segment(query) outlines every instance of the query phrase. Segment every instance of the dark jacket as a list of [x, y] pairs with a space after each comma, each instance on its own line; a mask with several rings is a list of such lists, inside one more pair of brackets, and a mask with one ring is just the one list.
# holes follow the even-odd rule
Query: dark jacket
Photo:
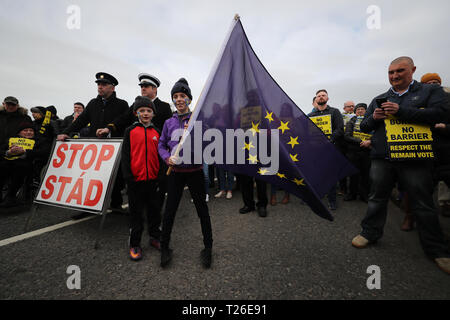
[[[155, 115], [152, 120], [152, 122], [157, 129], [161, 132], [163, 128], [165, 121], [171, 118], [173, 113], [172, 112], [169, 104], [160, 100], [161, 99], [157, 98], [153, 101], [155, 108]], [[137, 118], [133, 111], [133, 104], [127, 111], [109, 125], [108, 128], [113, 132], [123, 130], [137, 121]]]
[[[76, 120], [65, 129], [62, 133], [69, 135], [72, 132], [80, 132], [81, 129], [85, 127], [90, 123], [88, 137], [96, 137], [96, 133], [97, 129], [104, 128], [117, 119], [128, 110], [128, 103], [125, 101], [116, 97], [116, 93], [114, 91], [111, 97], [107, 100], [106, 104], [103, 103], [102, 98], [98, 96], [89, 102], [84, 110]], [[112, 132], [112, 137], [122, 137], [124, 129]]]
[[370, 148], [366, 148], [360, 147], [360, 143], [363, 141], [359, 138], [354, 136], [354, 132], [360, 132], [360, 127], [355, 127], [356, 121], [357, 123], [358, 118], [359, 117], [355, 116], [348, 121], [346, 125], [344, 137], [345, 141], [347, 144], [347, 151], [350, 152], [369, 152]]
[[377, 109], [376, 98], [386, 98], [390, 101], [399, 104], [399, 109], [395, 117], [402, 120], [417, 124], [423, 124], [432, 126], [437, 123], [446, 121], [450, 116], [450, 112], [448, 98], [440, 86], [428, 84], [424, 84], [414, 81], [407, 92], [400, 97], [390, 89], [386, 92], [374, 98], [368, 108], [360, 127], [362, 132], [369, 133], [373, 130], [372, 143], [371, 158], [388, 159], [388, 153], [385, 124], [383, 120], [377, 121], [373, 119], [373, 114], [376, 107]]
[[[0, 145], [0, 149], [1, 161], [20, 161], [31, 162], [35, 160], [42, 159], [46, 159], [49, 155], [51, 150], [51, 146], [41, 140], [37, 140], [34, 138], [28, 140], [34, 140], [35, 143], [32, 149], [25, 150], [25, 154], [17, 157], [19, 159], [10, 160], [6, 160], [5, 155], [6, 151], [9, 150], [9, 140], [12, 138], [23, 138], [16, 135], [9, 138], [6, 143]], [[18, 156], [10, 156], [12, 157], [16, 157]]]
[[344, 129], [343, 119], [342, 115], [338, 109], [331, 107], [328, 104], [325, 109], [321, 111], [317, 109], [314, 109], [310, 114], [309, 112], [308, 117], [322, 116], [325, 115], [331, 114], [332, 129], [332, 133], [330, 139], [331, 142], [337, 144], [341, 143], [343, 139], [344, 131], [343, 127]]
[[19, 106], [16, 112], [11, 113], [6, 111], [4, 106], [0, 106], [0, 145], [6, 143], [10, 137], [16, 136], [20, 123], [27, 121], [32, 123], [32, 119], [27, 115], [28, 110], [24, 108]]
[[125, 130], [124, 138], [122, 146], [122, 158], [121, 162], [124, 179], [129, 182], [134, 181], [140, 181], [157, 180], [159, 169], [159, 159], [158, 152], [159, 134], [158, 130], [152, 124], [146, 128], [141, 123], [137, 122]]

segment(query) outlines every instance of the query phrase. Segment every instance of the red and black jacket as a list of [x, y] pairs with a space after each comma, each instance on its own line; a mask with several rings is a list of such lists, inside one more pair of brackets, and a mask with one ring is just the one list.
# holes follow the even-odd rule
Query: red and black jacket
[[140, 122], [135, 122], [132, 126], [128, 127], [125, 132], [122, 148], [122, 160], [121, 162], [124, 179], [129, 182], [132, 181], [141, 181], [156, 180], [158, 175], [159, 169], [158, 146], [160, 134], [153, 124], [145, 128]]

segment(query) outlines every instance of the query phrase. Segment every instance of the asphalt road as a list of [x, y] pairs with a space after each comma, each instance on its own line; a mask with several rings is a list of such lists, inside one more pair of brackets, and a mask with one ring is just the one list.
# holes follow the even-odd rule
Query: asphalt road
[[[206, 270], [201, 267], [199, 256], [202, 246], [200, 224], [193, 205], [190, 201], [186, 191], [173, 228], [171, 247], [175, 250], [172, 265], [166, 270], [160, 269], [160, 253], [149, 246], [147, 234], [143, 239], [144, 258], [139, 262], [129, 261], [127, 244], [128, 232], [127, 216], [117, 214], [108, 214], [103, 232], [99, 235], [100, 217], [0, 247], [0, 299], [136, 299], [251, 300], [344, 299], [450, 299], [450, 276], [438, 269], [433, 261], [427, 259], [422, 251], [416, 231], [403, 232], [399, 229], [404, 214], [391, 202], [384, 237], [377, 245], [364, 249], [356, 249], [351, 246], [351, 240], [360, 230], [360, 222], [364, 215], [367, 204], [359, 201], [345, 202], [338, 196], [339, 209], [335, 212], [335, 222], [329, 222], [317, 216], [295, 196], [288, 205], [268, 206], [268, 217], [262, 219], [254, 212], [244, 215], [237, 213], [242, 204], [241, 193], [235, 192], [232, 200], [212, 199], [209, 203], [214, 241], [212, 269]], [[22, 233], [29, 211], [0, 213], [0, 239], [6, 239]], [[32, 222], [32, 231], [66, 221], [76, 212], [52, 207], [40, 208]], [[67, 268], [73, 264], [80, 268], [81, 288], [69, 290], [67, 286], [68, 275]], [[380, 267], [380, 289], [369, 290], [366, 283], [371, 274], [367, 273], [367, 268], [373, 265]], [[450, 236], [450, 218], [440, 218], [446, 236]], [[95, 250], [93, 244], [100, 235], [100, 248]]]

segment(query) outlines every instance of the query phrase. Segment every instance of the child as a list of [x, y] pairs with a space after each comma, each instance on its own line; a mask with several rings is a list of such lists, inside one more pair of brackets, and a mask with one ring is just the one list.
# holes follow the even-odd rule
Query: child
[[141, 239], [144, 228], [143, 213], [147, 207], [147, 214], [148, 230], [150, 237], [150, 245], [160, 250], [160, 236], [161, 232], [159, 228], [161, 222], [159, 197], [157, 195], [157, 180], [159, 168], [158, 147], [159, 137], [159, 133], [151, 121], [155, 113], [155, 108], [153, 102], [147, 97], [138, 96], [134, 102], [133, 109], [138, 118], [138, 122], [127, 128], [124, 135], [122, 150], [122, 165], [123, 175], [127, 185], [128, 198], [130, 215], [130, 234], [129, 243], [130, 249], [129, 254], [132, 261], [139, 261], [142, 257]]
[[168, 196], [165, 211], [163, 217], [161, 240], [161, 267], [165, 268], [170, 262], [172, 258], [172, 251], [169, 247], [170, 237], [175, 217], [183, 192], [185, 184], [187, 185], [193, 199], [200, 220], [204, 246], [205, 246], [200, 255], [202, 264], [205, 268], [211, 267], [212, 249], [212, 231], [210, 218], [207, 204], [205, 200], [205, 194], [203, 164], [193, 164], [189, 165], [183, 164], [177, 165], [177, 157], [172, 155], [177, 146], [178, 141], [171, 140], [172, 134], [175, 130], [185, 128], [191, 116], [189, 105], [192, 99], [191, 91], [186, 80], [182, 77], [174, 86], [171, 91], [172, 97], [176, 110], [172, 118], [166, 120], [159, 143], [158, 150], [161, 157], [166, 163], [172, 167], [172, 171], [168, 178]]

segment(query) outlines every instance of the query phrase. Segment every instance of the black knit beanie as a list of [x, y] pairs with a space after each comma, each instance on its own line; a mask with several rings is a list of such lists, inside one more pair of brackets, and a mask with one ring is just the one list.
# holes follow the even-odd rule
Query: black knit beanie
[[171, 96], [173, 99], [173, 95], [176, 93], [181, 92], [185, 94], [192, 100], [191, 90], [190, 89], [187, 80], [184, 78], [180, 78], [175, 84], [172, 89], [171, 92]]

